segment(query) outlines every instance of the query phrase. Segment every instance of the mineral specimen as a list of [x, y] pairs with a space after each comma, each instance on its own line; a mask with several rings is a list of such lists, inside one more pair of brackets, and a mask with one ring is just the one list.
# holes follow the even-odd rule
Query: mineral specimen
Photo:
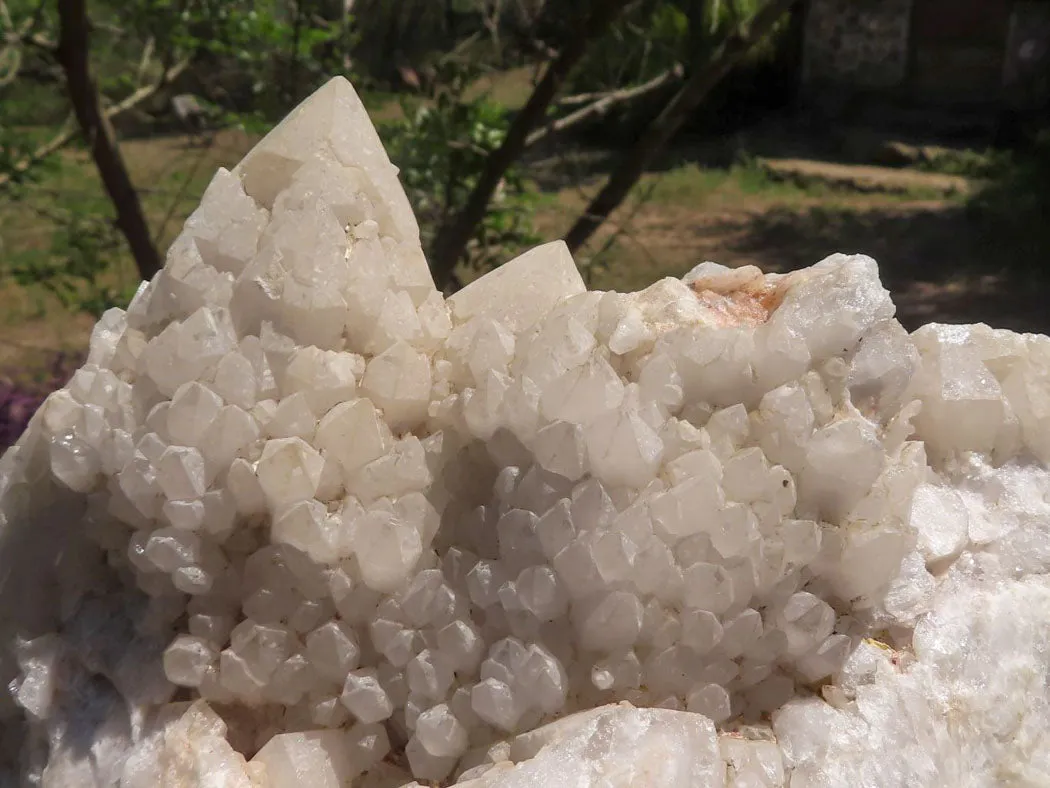
[[434, 288], [398, 177], [350, 84], [336, 78], [301, 105], [231, 172], [219, 170], [155, 279], [96, 325], [87, 364], [43, 406], [20, 441], [0, 462], [0, 669], [11, 692], [0, 705], [7, 778], [36, 786], [272, 788], [444, 784], [570, 788], [644, 786], [971, 786], [1050, 785], [1050, 338], [972, 327], [929, 326], [907, 335], [869, 257], [838, 255], [786, 276], [703, 263], [681, 280], [665, 279], [638, 293], [587, 292], [564, 244], [545, 244], [445, 298]]

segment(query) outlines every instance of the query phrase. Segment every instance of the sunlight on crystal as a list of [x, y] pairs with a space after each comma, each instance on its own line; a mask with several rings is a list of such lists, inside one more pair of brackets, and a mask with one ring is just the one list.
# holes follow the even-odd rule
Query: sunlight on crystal
[[12, 701], [2, 707], [4, 780], [51, 786], [314, 788], [444, 785], [549, 788], [1050, 785], [1050, 473], [1050, 339], [974, 326], [927, 326], [908, 336], [870, 258], [838, 254], [785, 276], [704, 263], [680, 280], [664, 279], [635, 294], [588, 292], [564, 243], [533, 248], [445, 300], [432, 283], [410, 206], [363, 106], [348, 81], [336, 77], [285, 118], [232, 172], [220, 170], [169, 252], [164, 270], [123, 310], [106, 312], [93, 333], [88, 364], [46, 402], [19, 443], [0, 460], [4, 648], [0, 660]]

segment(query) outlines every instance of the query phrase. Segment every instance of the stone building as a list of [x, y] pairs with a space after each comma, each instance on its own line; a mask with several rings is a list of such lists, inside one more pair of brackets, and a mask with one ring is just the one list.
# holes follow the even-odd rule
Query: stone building
[[814, 98], [834, 94], [863, 94], [884, 96], [930, 105], [961, 105], [1029, 111], [1047, 106], [1050, 93], [1050, 3], [1046, 0], [807, 0], [805, 12], [802, 78], [803, 94]]

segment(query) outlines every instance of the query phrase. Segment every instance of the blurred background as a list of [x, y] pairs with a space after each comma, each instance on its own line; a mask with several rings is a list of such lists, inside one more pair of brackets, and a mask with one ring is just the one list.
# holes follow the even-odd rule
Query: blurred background
[[370, 111], [418, 215], [426, 251], [439, 286], [451, 291], [539, 241], [565, 237], [591, 288], [632, 290], [707, 260], [780, 272], [812, 264], [834, 251], [868, 253], [877, 259], [905, 324], [982, 321], [1019, 330], [1046, 332], [1050, 326], [1044, 291], [1050, 260], [1050, 0], [0, 0], [0, 447], [13, 442], [40, 399], [81, 363], [92, 323], [107, 307], [125, 305], [141, 278], [151, 276], [218, 166], [231, 167], [280, 118], [334, 73], [350, 78]]

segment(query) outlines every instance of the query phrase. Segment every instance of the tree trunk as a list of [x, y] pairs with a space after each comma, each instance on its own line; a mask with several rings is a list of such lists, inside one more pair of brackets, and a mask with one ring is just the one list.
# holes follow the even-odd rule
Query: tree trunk
[[[13, 182], [18, 183], [31, 168], [69, 144], [77, 135], [77, 125], [67, 122], [64, 128], [50, 140], [36, 148], [32, 153], [17, 162], [6, 173], [0, 173], [0, 189]], [[163, 73], [157, 81], [138, 89], [121, 101], [108, 107], [103, 115], [109, 122], [134, 108], [156, 95], [161, 89], [182, 74], [188, 66], [189, 59], [181, 61]]]
[[583, 55], [589, 42], [600, 36], [630, 0], [593, 0], [588, 13], [583, 15], [575, 35], [566, 40], [558, 56], [550, 63], [526, 104], [514, 118], [500, 147], [488, 155], [483, 172], [461, 211], [438, 230], [430, 254], [430, 265], [437, 285], [441, 290], [454, 282], [454, 269], [463, 256], [476, 227], [483, 219], [489, 203], [505, 173], [524, 151], [530, 131], [541, 123], [558, 90], [572, 68]]
[[99, 94], [90, 72], [89, 51], [89, 22], [85, 0], [61, 0], [58, 4], [60, 24], [60, 34], [56, 55], [65, 75], [68, 93], [82, 134], [88, 145], [105, 188], [117, 214], [117, 224], [128, 242], [141, 277], [149, 280], [161, 267], [160, 257], [153, 243], [137, 192], [129, 177], [112, 127], [102, 108]]
[[712, 89], [741, 61], [754, 46], [763, 40], [783, 14], [794, 4], [797, 0], [769, 0], [748, 23], [736, 30], [715, 51], [708, 64], [696, 68], [692, 75], [662, 111], [649, 125], [636, 144], [627, 153], [599, 193], [591, 202], [564, 237], [567, 246], [574, 252], [580, 248], [622, 202], [639, 179], [650, 162], [669, 142]]

